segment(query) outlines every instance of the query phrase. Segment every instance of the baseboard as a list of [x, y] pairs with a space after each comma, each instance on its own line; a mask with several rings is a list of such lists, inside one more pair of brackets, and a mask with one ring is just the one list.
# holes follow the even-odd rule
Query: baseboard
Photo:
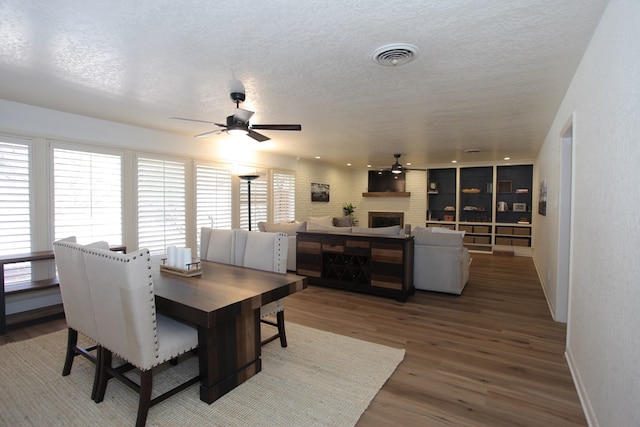
[[[537, 276], [540, 283], [551, 315], [553, 320], [556, 322], [558, 322], [555, 315], [555, 308], [552, 306], [551, 301], [548, 294], [547, 287], [546, 287], [544, 282], [543, 277], [540, 273], [538, 266], [536, 262], [536, 258], [532, 257], [536, 271]], [[564, 322], [559, 322], [562, 323], [566, 323]]]
[[570, 348], [567, 347], [565, 351], [565, 357], [577, 392], [589, 427], [599, 427], [598, 421], [588, 398], [588, 396], [571, 352]]

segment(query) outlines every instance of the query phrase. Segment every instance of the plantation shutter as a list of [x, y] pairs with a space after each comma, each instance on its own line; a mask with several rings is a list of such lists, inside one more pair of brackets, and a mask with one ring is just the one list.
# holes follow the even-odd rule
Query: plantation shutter
[[123, 244], [123, 211], [122, 156], [54, 147], [53, 152], [53, 215], [55, 240], [75, 235], [78, 242], [85, 244], [100, 240], [115, 244]]
[[284, 222], [289, 222], [295, 220], [295, 175], [292, 173], [275, 172], [273, 176], [273, 203], [274, 221], [275, 223]]
[[[254, 231], [258, 231], [257, 223], [263, 221], [267, 221], [267, 192], [268, 188], [266, 179], [257, 179], [251, 182], [251, 220], [252, 224], [251, 229]], [[240, 180], [240, 228], [244, 229], [248, 229], [248, 185], [246, 180]]]
[[140, 248], [148, 248], [152, 256], [165, 254], [167, 246], [185, 247], [186, 237], [185, 167], [183, 162], [170, 161], [145, 158], [138, 158], [138, 244]]
[[220, 229], [232, 229], [232, 181], [231, 172], [227, 169], [219, 168], [206, 165], [196, 165], [196, 214], [197, 236], [198, 249], [200, 246], [200, 231], [202, 227], [208, 227]]
[[[31, 252], [31, 226], [30, 203], [30, 164], [31, 148], [30, 141], [21, 142], [17, 139], [2, 136], [0, 143], [0, 255], [7, 255]], [[5, 284], [9, 284], [31, 280], [30, 263], [5, 264]]]

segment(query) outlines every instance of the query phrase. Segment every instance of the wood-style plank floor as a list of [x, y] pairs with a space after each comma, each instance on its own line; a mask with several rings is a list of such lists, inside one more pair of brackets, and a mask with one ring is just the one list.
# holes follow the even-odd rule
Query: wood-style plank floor
[[[377, 395], [359, 421], [358, 426], [398, 425], [409, 426], [583, 426], [587, 425], [564, 355], [566, 327], [552, 320], [531, 257], [505, 257], [474, 253], [469, 282], [461, 296], [419, 291], [405, 303], [383, 298], [313, 286], [286, 299], [286, 317], [288, 321], [394, 347], [406, 349], [405, 359]], [[8, 334], [0, 337], [0, 345], [65, 328], [64, 320], [55, 320], [33, 326], [10, 330]]]

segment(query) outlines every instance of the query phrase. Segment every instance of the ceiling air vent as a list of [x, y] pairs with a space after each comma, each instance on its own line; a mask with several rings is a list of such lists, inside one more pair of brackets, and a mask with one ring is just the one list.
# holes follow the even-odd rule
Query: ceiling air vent
[[409, 44], [391, 44], [380, 47], [372, 53], [372, 60], [379, 65], [388, 66], [398, 66], [406, 64], [412, 61], [417, 57], [418, 51], [417, 47]]

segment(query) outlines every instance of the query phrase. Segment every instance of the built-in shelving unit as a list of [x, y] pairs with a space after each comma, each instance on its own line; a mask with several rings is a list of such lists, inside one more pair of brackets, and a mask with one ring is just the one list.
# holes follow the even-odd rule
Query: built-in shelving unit
[[464, 241], [468, 249], [478, 251], [507, 250], [524, 254], [532, 248], [532, 217], [533, 167], [530, 163], [522, 165], [512, 165], [434, 168], [428, 170], [427, 203], [428, 201], [427, 225], [449, 228], [465, 232]]

